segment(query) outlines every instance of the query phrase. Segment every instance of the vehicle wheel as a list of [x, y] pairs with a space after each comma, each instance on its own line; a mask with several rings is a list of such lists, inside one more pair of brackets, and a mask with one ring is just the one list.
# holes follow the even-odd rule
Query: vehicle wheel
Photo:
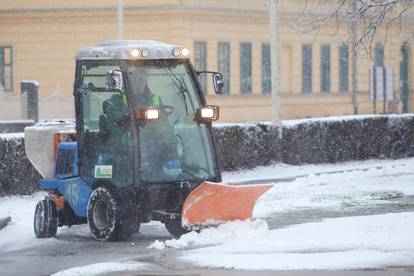
[[134, 219], [128, 219], [127, 215], [131, 215], [126, 211], [124, 207], [119, 201], [115, 193], [111, 189], [104, 187], [99, 187], [94, 190], [89, 199], [87, 210], [87, 219], [92, 234], [97, 240], [102, 241], [122, 240], [130, 237], [137, 229], [137, 225], [129, 222]]
[[168, 231], [172, 236], [176, 238], [180, 238], [183, 235], [190, 232], [190, 230], [188, 230], [182, 227], [180, 218], [172, 219], [169, 218], [165, 220], [164, 223]]
[[55, 202], [50, 199], [43, 199], [37, 203], [35, 211], [34, 220], [34, 232], [37, 238], [45, 238], [52, 237], [56, 236], [58, 225], [58, 219], [57, 208]]

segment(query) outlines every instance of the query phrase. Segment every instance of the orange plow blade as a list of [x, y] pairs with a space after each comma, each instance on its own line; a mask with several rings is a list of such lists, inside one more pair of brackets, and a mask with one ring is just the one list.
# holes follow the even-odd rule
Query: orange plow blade
[[192, 191], [187, 198], [184, 203], [182, 211], [182, 226], [212, 225], [228, 221], [237, 220], [245, 220], [251, 218], [254, 206], [258, 198], [274, 186], [265, 184], [255, 185], [240, 185], [224, 184], [205, 182]]

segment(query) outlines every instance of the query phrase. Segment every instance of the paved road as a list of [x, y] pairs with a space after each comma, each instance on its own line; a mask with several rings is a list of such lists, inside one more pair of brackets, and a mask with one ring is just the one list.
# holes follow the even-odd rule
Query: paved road
[[[180, 253], [174, 250], [157, 250], [146, 248], [156, 239], [163, 241], [172, 238], [160, 223], [142, 224], [140, 233], [133, 236], [129, 241], [119, 242], [97, 242], [91, 236], [87, 225], [76, 226], [59, 230], [57, 239], [32, 248], [4, 253], [0, 252], [0, 275], [48, 275], [55, 272], [77, 266], [81, 266], [94, 263], [130, 259], [158, 264], [162, 268], [158, 271], [126, 273], [121, 275], [244, 275], [252, 275], [251, 272], [212, 270], [196, 270], [187, 264], [176, 262], [173, 257]], [[379, 214], [393, 212], [414, 211], [414, 197], [403, 197], [394, 198], [392, 203], [382, 204], [362, 208], [354, 206], [340, 210], [315, 209], [278, 214], [268, 219], [269, 228], [278, 228], [294, 224], [320, 220], [329, 217], [341, 217], [345, 216]], [[332, 272], [280, 272], [276, 274], [267, 272], [254, 272], [254, 275], [358, 275], [380, 275], [384, 272], [388, 275], [414, 275], [414, 268], [404, 268], [391, 268], [386, 271], [360, 271], [348, 272], [344, 271]], [[274, 178], [266, 181], [275, 182]]]
[[32, 248], [4, 253], [0, 253], [0, 275], [48, 275], [55, 272], [76, 266], [80, 266], [100, 262], [106, 262], [139, 256], [145, 256], [157, 250], [146, 249], [155, 239], [162, 240], [170, 239], [171, 237], [161, 224], [153, 224], [147, 225], [143, 224], [140, 233], [134, 235], [129, 241], [117, 242], [96, 242], [91, 235], [90, 237], [88, 225], [75, 226], [70, 229], [60, 229], [57, 236], [58, 242], [54, 241]]

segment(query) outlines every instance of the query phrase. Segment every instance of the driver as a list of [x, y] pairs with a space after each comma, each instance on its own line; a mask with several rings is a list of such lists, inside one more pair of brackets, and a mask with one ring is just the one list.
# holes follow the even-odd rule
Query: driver
[[161, 112], [160, 120], [153, 124], [148, 124], [141, 126], [139, 137], [141, 148], [141, 168], [143, 175], [153, 179], [153, 174], [157, 175], [155, 178], [167, 181], [176, 174], [180, 167], [177, 147], [178, 142], [176, 137], [174, 125], [169, 120], [168, 112], [166, 113], [160, 97], [151, 92], [148, 85], [148, 75], [146, 69], [136, 66], [129, 69], [129, 75], [128, 79], [137, 108], [142, 108], [153, 107], [158, 108]]
[[139, 108], [154, 107], [159, 108], [161, 105], [161, 100], [159, 96], [152, 94], [148, 86], [148, 78], [147, 73], [145, 69], [137, 66], [129, 68], [129, 78], [128, 78], [130, 86], [132, 89], [134, 97], [135, 97], [136, 105]]

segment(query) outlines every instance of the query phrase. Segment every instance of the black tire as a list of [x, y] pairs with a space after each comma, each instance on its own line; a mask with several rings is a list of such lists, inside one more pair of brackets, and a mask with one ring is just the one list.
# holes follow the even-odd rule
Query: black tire
[[112, 190], [106, 187], [98, 187], [92, 193], [89, 200], [87, 210], [87, 218], [90, 230], [95, 239], [102, 241], [106, 241], [123, 240], [129, 238], [133, 233], [139, 229], [139, 224], [131, 222], [134, 221], [133, 212], [129, 213]]
[[174, 218], [176, 219], [167, 218], [169, 219], [165, 219], [164, 223], [166, 228], [171, 235], [176, 238], [180, 238], [183, 235], [190, 232], [190, 230], [188, 230], [182, 227], [180, 218]]
[[37, 203], [35, 211], [34, 220], [34, 232], [37, 238], [47, 238], [56, 236], [58, 225], [58, 214], [56, 205], [54, 201], [50, 199], [43, 199]]

